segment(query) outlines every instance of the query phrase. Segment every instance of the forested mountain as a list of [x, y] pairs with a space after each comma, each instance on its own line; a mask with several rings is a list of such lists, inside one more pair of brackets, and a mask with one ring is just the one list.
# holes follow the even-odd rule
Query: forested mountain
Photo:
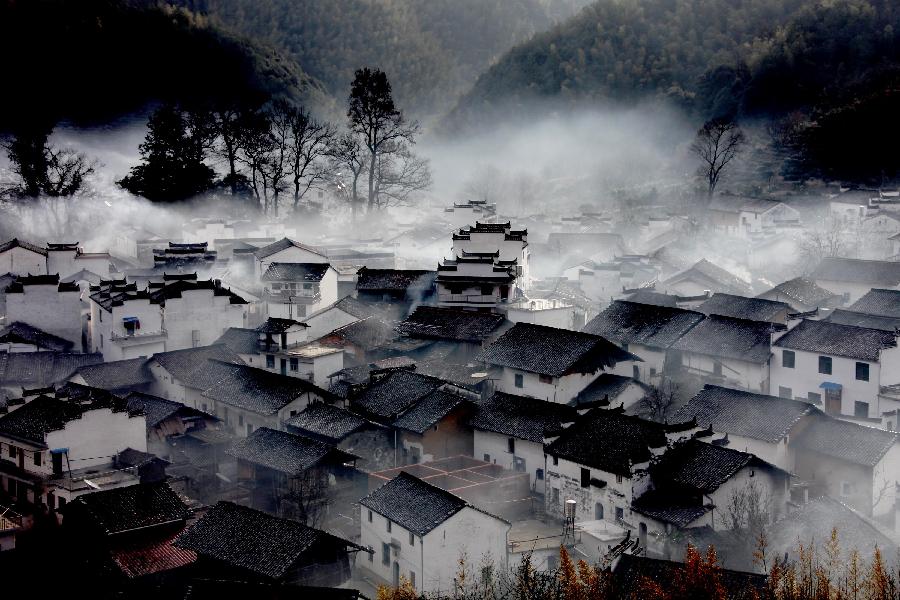
[[112, 0], [0, 0], [0, 50], [4, 59], [4, 91], [0, 96], [0, 130], [30, 119], [54, 123], [62, 118], [82, 122], [102, 122], [141, 109], [150, 102], [171, 100], [181, 102], [223, 100], [260, 94], [293, 97], [315, 103], [324, 97], [322, 90], [291, 61], [272, 49], [211, 27], [206, 20], [160, 3]]
[[208, 15], [212, 21], [238, 34], [264, 41], [287, 52], [309, 74], [323, 83], [338, 105], [342, 106], [355, 70], [363, 66], [379, 67], [391, 78], [397, 103], [418, 118], [426, 119], [449, 110], [461, 94], [470, 88], [479, 74], [508, 49], [573, 14], [591, 0], [177, 0], [178, 4], [200, 14]]

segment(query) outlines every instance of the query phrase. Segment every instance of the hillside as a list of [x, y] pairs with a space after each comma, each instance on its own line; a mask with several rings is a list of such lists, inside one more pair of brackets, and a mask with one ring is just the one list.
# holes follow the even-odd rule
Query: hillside
[[223, 32], [184, 10], [177, 10], [150, 2], [125, 2], [113, 0], [0, 0], [0, 52], [7, 57], [4, 66], [5, 91], [0, 96], [0, 130], [26, 117], [55, 121], [66, 119], [81, 123], [101, 123], [139, 109], [154, 101], [169, 100], [186, 102], [236, 98], [261, 94], [297, 97], [312, 103], [321, 102], [324, 95], [312, 79], [276, 51]]
[[469, 89], [479, 74], [508, 49], [573, 14], [590, 0], [328, 0], [178, 0], [179, 4], [209, 17], [211, 21], [237, 34], [264, 41], [290, 55], [304, 71], [323, 83], [329, 94], [342, 106], [355, 70], [363, 66], [375, 66], [388, 73], [399, 105], [416, 117], [424, 120], [449, 110], [463, 92]]

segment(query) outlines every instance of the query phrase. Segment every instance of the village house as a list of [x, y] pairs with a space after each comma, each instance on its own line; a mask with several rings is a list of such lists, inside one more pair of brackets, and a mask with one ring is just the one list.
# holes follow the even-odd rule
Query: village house
[[772, 353], [772, 340], [786, 329], [785, 325], [710, 315], [694, 327], [672, 345], [669, 360], [677, 364], [679, 356], [683, 370], [689, 375], [698, 379], [702, 382], [738, 388], [765, 394], [769, 392], [769, 364]]
[[900, 349], [898, 349], [896, 332], [849, 326], [823, 321], [803, 320], [774, 343], [775, 354], [771, 367], [771, 391], [782, 397], [803, 399], [814, 402], [823, 402], [824, 411], [835, 416], [842, 415], [862, 419], [880, 419], [880, 413], [898, 408], [897, 403], [883, 404], [879, 402], [879, 388], [900, 383]]
[[611, 373], [603, 373], [576, 396], [569, 404], [580, 409], [598, 406], [607, 407], [622, 408], [632, 414], [641, 414], [645, 407], [639, 403], [652, 392], [650, 386], [635, 378]]
[[254, 262], [254, 275], [257, 280], [261, 280], [262, 276], [272, 263], [328, 263], [327, 257], [316, 249], [296, 241], [287, 238], [283, 238], [277, 241], [262, 247], [253, 252]]
[[835, 498], [868, 516], [890, 521], [894, 516], [898, 478], [900, 471], [900, 449], [897, 434], [820, 415], [792, 439], [795, 455], [795, 473], [809, 488], [810, 496], [826, 495]]
[[366, 550], [355, 544], [294, 520], [277, 518], [266, 513], [221, 500], [208, 510], [200, 519], [175, 539], [174, 546], [197, 554], [196, 575], [201, 578], [235, 582], [256, 581], [291, 586], [338, 586], [350, 578], [350, 553]]
[[[356, 365], [370, 363], [394, 355], [387, 347], [400, 339], [400, 335], [393, 326], [380, 317], [374, 316], [362, 319], [341, 327], [316, 340], [319, 345], [340, 349], [344, 351], [344, 365]], [[408, 348], [401, 348], [401, 354], [406, 352]]]
[[473, 451], [472, 433], [467, 423], [472, 412], [472, 402], [459, 390], [437, 388], [419, 399], [392, 424], [399, 437], [398, 443], [406, 462], [411, 465], [461, 455], [471, 456]]
[[477, 359], [500, 372], [495, 388], [506, 393], [523, 395], [560, 403], [568, 403], [604, 371], [611, 371], [620, 363], [628, 363], [641, 360], [602, 337], [590, 334], [518, 322], [478, 355]]
[[149, 372], [152, 383], [145, 391], [169, 400], [208, 412], [205, 407], [207, 400], [201, 395], [204, 391], [222, 379], [243, 362], [224, 345], [211, 345], [159, 353], [145, 361], [144, 369]]
[[65, 507], [64, 531], [70, 544], [70, 555], [83, 572], [109, 585], [130, 584], [147, 585], [151, 577], [190, 565], [196, 561], [196, 554], [191, 551], [173, 547], [172, 542], [184, 529], [191, 515], [190, 509], [168, 485], [164, 483], [140, 484], [81, 495]]
[[360, 544], [370, 549], [368, 560], [359, 560], [357, 566], [371, 573], [381, 581], [398, 586], [402, 575], [417, 591], [428, 593], [451, 590], [459, 561], [463, 555], [473, 564], [487, 564], [499, 573], [507, 569], [507, 537], [510, 527], [509, 522], [478, 509], [460, 497], [406, 473], [402, 472], [393, 479], [360, 500], [361, 522]]
[[161, 305], [152, 302], [148, 290], [138, 291], [136, 284], [130, 284], [123, 280], [102, 281], [99, 285], [91, 287], [90, 328], [90, 341], [92, 351], [101, 353], [107, 362], [148, 356], [165, 350], [167, 333], [163, 325]]
[[172, 444], [172, 438], [177, 439], [191, 432], [211, 428], [218, 428], [219, 420], [211, 415], [180, 403], [141, 392], [133, 391], [125, 396], [128, 410], [135, 412], [140, 411], [145, 415], [148, 451], [163, 459], [171, 459], [175, 453]]
[[475, 199], [462, 203], [455, 203], [451, 206], [444, 209], [443, 217], [447, 220], [455, 227], [462, 227], [468, 223], [476, 221], [484, 221], [496, 215], [496, 204], [487, 202], [487, 200], [479, 200]]
[[47, 274], [57, 274], [64, 279], [82, 271], [88, 271], [108, 279], [111, 273], [111, 258], [108, 252], [97, 252], [87, 253], [76, 243], [47, 243]]
[[708, 207], [707, 217], [713, 229], [722, 233], [744, 239], [776, 234], [786, 230], [800, 228], [800, 212], [780, 201], [758, 198], [750, 198], [720, 194], [715, 196]]
[[762, 321], [775, 323], [786, 324], [790, 315], [794, 313], [793, 309], [786, 303], [782, 302], [757, 298], [752, 298], [722, 293], [716, 293], [697, 307], [697, 311], [702, 313], [755, 321]]
[[573, 422], [578, 414], [574, 408], [565, 405], [527, 397], [496, 392], [489, 398], [479, 402], [469, 424], [473, 431], [473, 456], [483, 459], [487, 463], [498, 464], [509, 470], [528, 473], [532, 492], [543, 495], [545, 491], [545, 475], [544, 438], [562, 430], [563, 424]]
[[830, 309], [840, 305], [843, 300], [840, 296], [820, 286], [812, 279], [805, 277], [798, 277], [778, 284], [770, 290], [758, 295], [757, 298], [786, 303], [792, 308], [794, 313], [808, 313], [824, 309]]
[[393, 466], [393, 455], [394, 434], [389, 428], [365, 419], [343, 408], [319, 402], [311, 404], [301, 412], [285, 421], [285, 429], [292, 432], [333, 445], [343, 451], [356, 456], [356, 468], [363, 471], [376, 471]]
[[372, 269], [363, 266], [357, 271], [356, 290], [356, 296], [361, 300], [373, 303], [387, 303], [397, 312], [397, 316], [402, 318], [409, 314], [409, 309], [421, 303], [427, 303], [432, 300], [435, 290], [436, 271], [423, 270]]
[[351, 296], [345, 296], [333, 304], [299, 320], [308, 326], [309, 339], [317, 339], [339, 328], [367, 318], [384, 316], [384, 312], [374, 305], [357, 299]]
[[684, 422], [695, 418], [698, 428], [708, 430], [709, 434], [726, 434], [726, 439], [717, 442], [730, 448], [752, 454], [786, 471], [792, 472], [794, 468], [794, 450], [791, 442], [809, 421], [813, 415], [822, 414], [819, 409], [809, 402], [754, 393], [708, 384], [673, 415], [672, 420], [676, 422]]
[[338, 273], [327, 263], [295, 263], [271, 262], [261, 277], [263, 288], [262, 299], [266, 305], [265, 314], [270, 317], [299, 320], [335, 303], [338, 299]]
[[592, 260], [599, 263], [608, 262], [618, 257], [632, 253], [620, 233], [598, 232], [552, 232], [548, 234], [546, 245], [541, 246], [534, 254], [533, 269], [545, 276], [556, 273], [560, 264], [567, 265], [576, 265], [587, 260]]
[[864, 295], [857, 301], [845, 309], [834, 309], [825, 320], [835, 323], [891, 331], [900, 330], [900, 290], [872, 289]]
[[84, 330], [81, 311], [80, 289], [77, 284], [61, 283], [57, 274], [47, 275], [21, 276], [6, 288], [6, 315], [8, 323], [18, 322], [26, 324], [71, 342], [76, 350], [82, 350], [84, 346]]
[[440, 353], [442, 359], [465, 363], [471, 360], [489, 340], [496, 338], [508, 325], [503, 314], [492, 312], [483, 312], [431, 306], [419, 306], [405, 319], [397, 325], [397, 331], [407, 337], [419, 340], [432, 340], [436, 343], [430, 345], [429, 350], [434, 351], [438, 345], [446, 350]]
[[[631, 507], [635, 517], [639, 522], [639, 538], [643, 546], [662, 554], [668, 554], [666, 547], [673, 530], [705, 527], [712, 531], [728, 530], [752, 526], [748, 519], [761, 519], [764, 524], [773, 522], [786, 512], [791, 474], [749, 453], [694, 439], [677, 443], [649, 467], [652, 488], [635, 499]], [[735, 503], [742, 508], [734, 510]]]
[[329, 383], [329, 375], [343, 368], [344, 362], [342, 349], [309, 341], [307, 331], [309, 327], [305, 324], [297, 321], [270, 317], [262, 324], [256, 328], [256, 341], [254, 352], [241, 354], [241, 358], [249, 364], [288, 376], [303, 378], [325, 388]]
[[701, 259], [691, 267], [674, 275], [658, 285], [664, 292], [687, 297], [696, 297], [708, 293], [722, 292], [742, 296], [752, 296], [752, 289], [749, 283], [705, 259]]
[[67, 352], [73, 350], [74, 342], [46, 332], [25, 323], [15, 321], [0, 330], [0, 353], [33, 352], [47, 351], [52, 352]]
[[169, 242], [167, 247], [152, 249], [153, 259], [153, 270], [159, 273], [195, 273], [199, 272], [208, 273], [216, 264], [218, 257], [216, 251], [208, 248], [208, 242]]
[[237, 460], [237, 484], [247, 492], [247, 504], [254, 508], [307, 523], [321, 523], [340, 487], [352, 487], [355, 456], [324, 442], [289, 432], [260, 427], [244, 438], [236, 440], [226, 452]]
[[582, 289], [587, 296], [598, 302], [607, 302], [611, 299], [621, 297], [625, 290], [641, 288], [654, 285], [658, 281], [660, 274], [660, 269], [645, 256], [626, 255], [614, 259], [608, 262], [600, 262], [589, 260], [563, 270], [563, 276], [575, 283]]
[[22, 388], [40, 388], [64, 382], [76, 373], [82, 367], [102, 363], [102, 356], [98, 354], [64, 353], [56, 352], [28, 352], [26, 353], [0, 353], [0, 397], [4, 396], [4, 389], [15, 396], [21, 393]]
[[300, 412], [312, 402], [334, 402], [337, 398], [332, 394], [303, 379], [285, 376], [254, 367], [226, 364], [227, 374], [202, 393], [204, 400], [199, 409], [210, 412], [222, 420], [227, 430], [239, 437], [247, 437], [257, 428], [283, 429], [283, 422]]
[[21, 275], [43, 275], [48, 274], [47, 265], [47, 249], [38, 245], [14, 238], [0, 245], [0, 272]]
[[[624, 363], [615, 367], [614, 373], [629, 376], [639, 381], [656, 384], [666, 371], [670, 348], [679, 339], [705, 318], [702, 313], [669, 306], [645, 304], [629, 301], [615, 301], [605, 310], [587, 324], [581, 331], [601, 336], [615, 343], [625, 350], [640, 358], [642, 362]], [[624, 367], [631, 366], [631, 372], [623, 372]], [[674, 367], [680, 368], [680, 361]]]
[[900, 262], [865, 260], [849, 258], [825, 257], [819, 264], [811, 275], [816, 284], [840, 296], [844, 305], [854, 303], [873, 288], [896, 289], [900, 286]]
[[145, 418], [141, 412], [129, 411], [125, 401], [102, 390], [79, 387], [70, 394], [40, 395], [0, 418], [0, 467], [3, 487], [9, 495], [24, 503], [44, 506], [54, 511], [83, 493], [135, 484], [138, 479], [132, 474], [116, 470], [112, 464], [112, 456], [128, 448], [146, 451], [147, 445]]

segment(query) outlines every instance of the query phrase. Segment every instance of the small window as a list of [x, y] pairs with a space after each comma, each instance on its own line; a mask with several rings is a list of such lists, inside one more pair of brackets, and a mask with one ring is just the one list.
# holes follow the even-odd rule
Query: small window
[[638, 382], [640, 379], [640, 370], [638, 366], [639, 365], [633, 365], [633, 379], [637, 380]]
[[392, 523], [389, 518], [386, 521], [386, 530], [387, 532], [391, 532], [392, 530]]
[[289, 361], [289, 366], [290, 370], [295, 372], [299, 370], [299, 362], [297, 358], [290, 358]]
[[313, 289], [313, 285], [310, 283], [304, 283], [303, 285], [303, 289], [305, 290], [309, 290]]
[[275, 367], [275, 356], [273, 355], [266, 355], [266, 367], [272, 369], [276, 368]]
[[8, 453], [11, 458], [15, 458], [17, 453], [17, 449], [14, 445], [9, 445], [8, 449]]
[[244, 418], [242, 414], [239, 414], [238, 419], [238, 425], [242, 427], [244, 426]]
[[623, 482], [623, 476], [621, 475], [616, 475], [616, 482], [620, 484]]
[[409, 535], [409, 544], [411, 545], [415, 545], [415, 537], [413, 532], [410, 532]]
[[42, 453], [39, 451], [35, 451], [33, 457], [33, 462], [35, 466], [41, 466], [42, 464]]
[[551, 502], [554, 506], [559, 504], [559, 489], [557, 488], [551, 488]]
[[869, 418], [869, 403], [859, 401], [855, 401], [854, 406], [854, 416], [860, 418]]
[[540, 468], [536, 470], [536, 480], [540, 481], [544, 480], [544, 470]]
[[368, 522], [371, 523], [373, 522], [373, 513], [370, 509], [368, 512]]
[[832, 374], [832, 358], [825, 356], [820, 356], [818, 360], [818, 372], [821, 374]]
[[484, 463], [485, 462], [490, 463], [491, 461], [491, 459], [490, 454], [486, 453], [483, 456]]
[[367, 552], [369, 562], [374, 562], [374, 551], [372, 552]]
[[416, 585], [416, 574], [414, 571], [410, 571], [410, 584], [414, 589]]
[[67, 502], [66, 498], [61, 497], [59, 498], [58, 499], [58, 504], [60, 509], [64, 507], [65, 506]]
[[539, 375], [539, 379], [541, 383], [548, 384], [552, 384], [553, 380], [552, 376], [541, 374], [543, 375]]
[[247, 437], [248, 436], [250, 436], [252, 434], [253, 430], [253, 426], [251, 423], [247, 423], [246, 426]]
[[515, 374], [514, 377], [514, 384], [516, 388], [523, 388], [524, 386], [524, 376], [521, 374]]
[[788, 387], [783, 386], [779, 386], [779, 397], [788, 399], [792, 399], [792, 389]]
[[841, 496], [851, 496], [853, 492], [853, 488], [850, 482], [841, 482]]
[[583, 468], [580, 471], [580, 484], [582, 488], [587, 488], [590, 484], [590, 470]]
[[390, 555], [391, 547], [389, 543], [382, 543], [382, 565], [390, 565]]
[[655, 376], [657, 372], [656, 368], [651, 367], [649, 370], [649, 373], [651, 378]]
[[512, 454], [516, 453], [515, 452], [515, 438], [510, 437], [509, 439], [508, 437], [508, 452]]
[[552, 463], [554, 466], [558, 466], [558, 458], [557, 456], [553, 456], [552, 459]]
[[616, 507], [615, 510], [615, 517], [617, 522], [622, 522], [624, 519], [624, 509], [621, 507]]
[[869, 364], [864, 362], [856, 362], [855, 370], [856, 374], [856, 380], [865, 381], [869, 381]]
[[782, 367], [791, 369], [795, 368], [795, 352], [788, 350], [784, 350], [782, 353]]

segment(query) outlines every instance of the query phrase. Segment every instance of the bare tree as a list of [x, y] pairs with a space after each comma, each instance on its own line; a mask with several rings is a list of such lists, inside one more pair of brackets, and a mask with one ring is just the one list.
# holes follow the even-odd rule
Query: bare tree
[[802, 267], [804, 271], [809, 271], [816, 267], [823, 258], [835, 256], [845, 256], [852, 250], [852, 242], [855, 237], [852, 224], [834, 216], [829, 216], [818, 225], [808, 229], [803, 233], [798, 242], [798, 253], [802, 261]]
[[750, 481], [740, 488], [733, 490], [723, 511], [723, 518], [726, 528], [743, 540], [757, 540], [768, 522], [771, 503], [771, 499], [755, 481]]
[[277, 215], [279, 208], [280, 193], [285, 190], [285, 178], [289, 175], [291, 162], [290, 152], [292, 143], [291, 138], [294, 107], [285, 101], [281, 100], [274, 102], [267, 112], [270, 134], [272, 145], [268, 158], [263, 163], [263, 172], [268, 181], [267, 187], [272, 193], [272, 208]]
[[69, 148], [57, 148], [49, 143], [49, 136], [52, 130], [47, 128], [35, 127], [24, 129], [8, 139], [3, 140], [2, 144], [12, 165], [12, 169], [19, 181], [3, 193], [16, 197], [36, 198], [40, 196], [59, 197], [71, 196], [81, 191], [84, 186], [86, 178], [95, 172], [97, 165], [96, 161], [89, 160], [86, 155]]
[[640, 412], [647, 418], [659, 422], [664, 422], [677, 404], [679, 388], [678, 384], [667, 378], [663, 378], [658, 385], [652, 386], [645, 396], [639, 402]]
[[745, 136], [741, 129], [734, 121], [723, 119], [714, 119], [705, 123], [697, 133], [696, 140], [691, 144], [691, 149], [700, 159], [702, 164], [698, 172], [705, 180], [708, 186], [708, 196], [712, 197], [725, 167], [732, 162], [745, 142]]
[[392, 206], [408, 204], [414, 195], [429, 188], [431, 184], [431, 174], [428, 161], [412, 154], [407, 148], [382, 154], [379, 158], [375, 186], [375, 206], [380, 209]]
[[366, 167], [366, 160], [365, 151], [357, 137], [351, 134], [347, 134], [334, 139], [328, 153], [332, 159], [334, 175], [338, 186], [350, 204], [354, 217], [358, 210], [360, 202], [358, 187], [360, 179]]
[[239, 159], [250, 171], [250, 184], [258, 203], [262, 205], [263, 211], [268, 212], [270, 203], [268, 186], [269, 180], [266, 171], [275, 143], [270, 128], [268, 116], [263, 113], [259, 112], [246, 122], [240, 133], [240, 143], [241, 153]]
[[293, 109], [290, 120], [291, 132], [290, 154], [291, 158], [291, 171], [293, 183], [293, 206], [295, 210], [306, 193], [314, 186], [328, 179], [329, 172], [327, 159], [335, 136], [335, 129], [330, 123], [321, 123], [312, 118], [301, 106]]

